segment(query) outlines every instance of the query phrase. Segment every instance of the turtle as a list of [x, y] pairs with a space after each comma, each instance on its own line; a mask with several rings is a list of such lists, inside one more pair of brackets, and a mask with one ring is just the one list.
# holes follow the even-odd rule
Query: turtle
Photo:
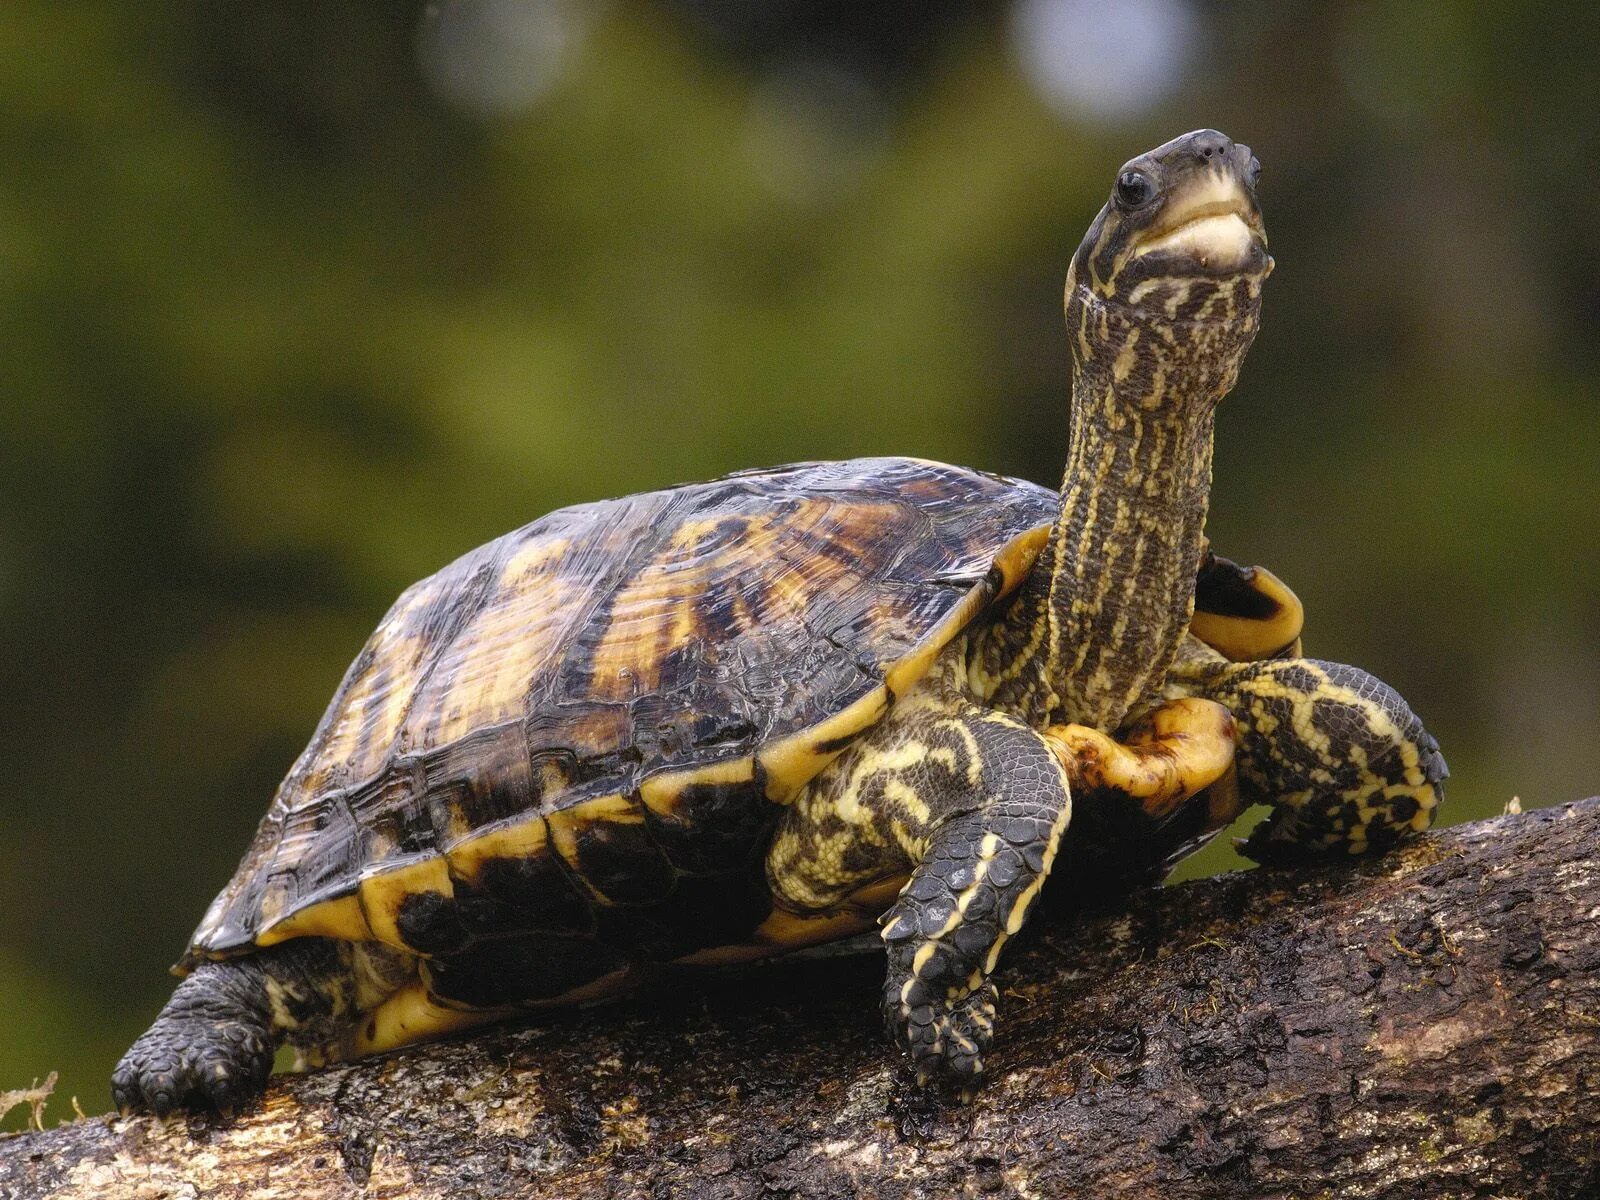
[[1362, 669], [1299, 656], [1300, 604], [1274, 576], [1212, 557], [1205, 541], [1215, 406], [1231, 388], [1258, 327], [1262, 286], [1272, 266], [1255, 192], [1260, 162], [1217, 130], [1197, 130], [1129, 161], [1069, 264], [1064, 298], [1073, 365], [1069, 458], [1061, 490], [912, 457], [801, 463], [557, 510], [468, 554], [402, 593], [350, 667], [308, 745], [284, 779], [238, 869], [206, 913], [176, 969], [183, 981], [113, 1073], [118, 1108], [234, 1110], [260, 1093], [281, 1042], [310, 1064], [386, 1050], [545, 1006], [590, 1002], [647, 983], [658, 964], [718, 964], [760, 958], [877, 929], [887, 956], [881, 1015], [921, 1083], [971, 1091], [994, 1036], [997, 958], [1025, 923], [1063, 845], [1074, 804], [1133, 821], [1141, 864], [1161, 864], [1222, 827], [1246, 798], [1274, 804], [1253, 853], [1314, 856], [1381, 848], [1426, 828], [1442, 796], [1443, 758], [1406, 701]]

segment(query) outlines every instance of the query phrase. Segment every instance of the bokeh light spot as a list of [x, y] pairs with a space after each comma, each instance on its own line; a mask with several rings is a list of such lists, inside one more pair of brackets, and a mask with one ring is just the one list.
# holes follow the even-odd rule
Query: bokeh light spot
[[1063, 117], [1101, 123], [1135, 119], [1154, 107], [1182, 82], [1200, 34], [1199, 20], [1189, 0], [1018, 0], [1011, 25], [1013, 48], [1029, 81], [1048, 104]]
[[573, 50], [580, 44], [592, 23], [595, 5], [580, 5], [568, 0], [444, 0], [425, 8], [418, 35], [418, 58], [431, 89], [444, 100], [472, 116], [514, 115], [528, 109], [548, 94], [560, 78]]

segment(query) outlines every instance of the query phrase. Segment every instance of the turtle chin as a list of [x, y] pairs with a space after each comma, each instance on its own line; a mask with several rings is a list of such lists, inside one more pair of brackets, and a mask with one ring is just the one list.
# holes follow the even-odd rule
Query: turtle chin
[[1265, 275], [1271, 271], [1272, 262], [1263, 236], [1249, 225], [1241, 214], [1232, 211], [1200, 216], [1180, 225], [1137, 249], [1134, 254], [1134, 264], [1150, 266], [1153, 274], [1172, 276], [1228, 277], [1246, 274]]
[[1219, 170], [1203, 166], [1183, 173], [1171, 186], [1171, 195], [1147, 219], [1131, 223], [1127, 267], [1150, 266], [1169, 274], [1222, 275], [1258, 270], [1267, 262], [1265, 231], [1250, 179], [1236, 170]]
[[1259, 309], [1263, 284], [1274, 265], [1261, 237], [1232, 213], [1202, 218], [1174, 229], [1130, 259], [1120, 275], [1112, 303], [1120, 303], [1140, 318], [1161, 326], [1206, 325], [1253, 320]]
[[1180, 222], [1168, 225], [1136, 243], [1121, 273], [1120, 290], [1133, 305], [1165, 283], [1191, 285], [1181, 289], [1197, 296], [1205, 292], [1204, 282], [1229, 286], [1242, 279], [1251, 280], [1257, 285], [1270, 274], [1273, 264], [1259, 219], [1249, 208], [1232, 204], [1210, 204], [1191, 209]]

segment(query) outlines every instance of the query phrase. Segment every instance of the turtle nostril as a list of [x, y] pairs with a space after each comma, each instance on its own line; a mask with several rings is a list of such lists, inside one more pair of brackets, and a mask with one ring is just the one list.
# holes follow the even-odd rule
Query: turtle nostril
[[1198, 154], [1205, 162], [1214, 159], [1220, 161], [1225, 160], [1234, 145], [1230, 138], [1216, 130], [1200, 130], [1194, 135], [1190, 143], [1191, 151]]

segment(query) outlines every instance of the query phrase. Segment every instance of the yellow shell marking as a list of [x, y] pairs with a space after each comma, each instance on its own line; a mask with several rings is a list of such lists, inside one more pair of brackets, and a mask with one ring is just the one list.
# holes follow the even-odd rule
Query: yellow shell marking
[[753, 758], [744, 757], [690, 770], [661, 773], [643, 781], [639, 789], [640, 799], [646, 807], [659, 816], [669, 818], [676, 815], [677, 806], [687, 788], [702, 786], [733, 785], [753, 781], [756, 763]]
[[350, 941], [362, 941], [374, 938], [357, 894], [350, 893], [300, 909], [281, 920], [266, 925], [256, 936], [256, 944], [265, 947], [296, 937], [318, 936]]
[[822, 748], [853, 736], [877, 723], [889, 709], [889, 693], [887, 687], [879, 686], [839, 712], [799, 734], [776, 742], [760, 751], [757, 757], [765, 774], [767, 798], [786, 805], [804, 786], [843, 752], [844, 745], [829, 749]]
[[908, 874], [897, 874], [866, 885], [851, 894], [838, 910], [827, 913], [801, 915], [780, 908], [774, 910], [752, 934], [747, 942], [697, 951], [674, 961], [686, 965], [728, 965], [751, 961], [810, 946], [822, 944], [869, 931], [876, 926], [878, 916], [897, 898], [909, 879]]
[[435, 580], [425, 580], [403, 593], [371, 638], [359, 673], [351, 678], [341, 700], [340, 709], [322, 740], [314, 740], [290, 774], [291, 780], [313, 752], [319, 766], [300, 786], [304, 796], [324, 790], [331, 766], [337, 763], [348, 777], [360, 777], [378, 772], [412, 703], [419, 665], [429, 646], [412, 619], [435, 600]]
[[[803, 620], [819, 595], [848, 591], [857, 567], [847, 554], [818, 553], [810, 538], [825, 546], [846, 545], [875, 526], [869, 505], [850, 509], [851, 529], [841, 529], [838, 507], [824, 499], [806, 499], [770, 516], [744, 515], [732, 523], [720, 518], [690, 521], [675, 529], [665, 552], [647, 564], [610, 598], [607, 626], [594, 651], [593, 699], [626, 702], [638, 693], [655, 691], [668, 658], [702, 634], [696, 607], [685, 598], [724, 592], [730, 605], [748, 595], [760, 595], [764, 620], [773, 626]], [[898, 514], [887, 504], [882, 506], [881, 524], [892, 525]], [[736, 537], [727, 531], [731, 523], [736, 526]]]
[[453, 897], [453, 886], [449, 877], [447, 859], [434, 853], [397, 868], [391, 868], [362, 876], [357, 891], [361, 909], [373, 937], [387, 944], [412, 953], [417, 952], [406, 943], [396, 927], [401, 907], [407, 897], [430, 891]]
[[1291, 589], [1266, 568], [1251, 567], [1253, 588], [1276, 602], [1277, 610], [1269, 619], [1249, 618], [1212, 613], [1197, 609], [1192, 616], [1190, 629], [1195, 636], [1235, 663], [1273, 657], [1288, 652], [1290, 657], [1300, 657], [1295, 645], [1303, 632], [1304, 612], [1302, 603]]
[[424, 984], [416, 981], [393, 993], [355, 1025], [335, 1052], [337, 1058], [346, 1059], [382, 1052], [403, 1046], [434, 1039], [496, 1021], [513, 1012], [511, 1008], [468, 1010], [446, 1007], [433, 998]]
[[444, 853], [455, 875], [465, 880], [478, 878], [485, 861], [501, 858], [526, 859], [543, 853], [549, 841], [549, 833], [543, 816], [536, 815], [507, 824], [480, 831], [447, 847]]
[[545, 820], [549, 830], [550, 843], [572, 869], [572, 873], [595, 899], [602, 903], [610, 903], [610, 899], [595, 889], [582, 868], [578, 839], [583, 831], [596, 824], [640, 825], [645, 819], [642, 808], [625, 796], [615, 794], [600, 797], [548, 814]]
[[413, 719], [406, 721], [405, 738], [414, 746], [440, 746], [486, 727], [521, 716], [530, 678], [530, 665], [548, 660], [561, 641], [571, 614], [579, 608], [578, 589], [557, 570], [570, 545], [566, 539], [525, 544], [504, 564], [489, 602], [462, 628], [418, 690]]

